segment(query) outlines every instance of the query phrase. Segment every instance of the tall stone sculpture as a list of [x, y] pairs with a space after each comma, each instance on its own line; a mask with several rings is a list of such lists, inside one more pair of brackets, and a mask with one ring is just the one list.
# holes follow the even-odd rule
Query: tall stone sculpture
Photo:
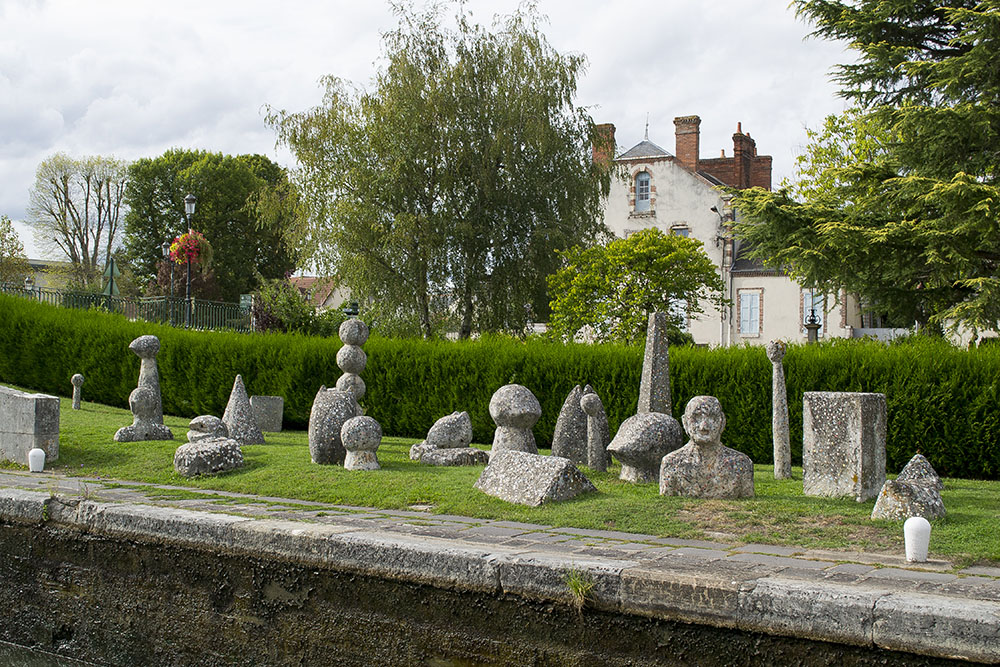
[[366, 354], [361, 347], [367, 340], [369, 336], [369, 330], [366, 324], [358, 319], [350, 319], [342, 323], [338, 332], [343, 345], [338, 352], [336, 358], [338, 366], [343, 372], [336, 384], [336, 389], [351, 393], [359, 403], [366, 392], [366, 386], [360, 375], [366, 366], [367, 360]]
[[783, 368], [783, 360], [786, 350], [785, 343], [779, 339], [768, 343], [766, 347], [766, 353], [773, 366], [772, 383], [772, 435], [773, 443], [774, 475], [775, 479], [791, 479], [791, 458], [789, 432], [789, 420], [785, 379]]
[[72, 410], [81, 410], [81, 391], [84, 380], [84, 376], [78, 373], [71, 376], [71, 383], [73, 387], [72, 402]]
[[163, 425], [162, 405], [156, 358], [159, 348], [158, 337], [151, 335], [144, 335], [132, 341], [128, 347], [141, 359], [138, 387], [129, 395], [129, 404], [134, 416], [133, 424], [119, 429], [114, 436], [114, 440], [121, 442], [130, 442], [150, 440], [173, 440], [173, 435], [169, 428]]
[[495, 392], [491, 399], [489, 407], [490, 414], [497, 426], [489, 456], [491, 461], [499, 451], [512, 450], [537, 454], [537, 446], [531, 429], [541, 416], [541, 405], [530, 390], [521, 385], [510, 384], [502, 387]]
[[552, 443], [552, 456], [564, 457], [576, 463], [587, 463], [587, 417], [581, 406], [581, 399], [584, 393], [580, 385], [576, 385], [568, 395], [561, 409], [555, 426]]
[[649, 315], [637, 413], [655, 412], [670, 415], [672, 411], [669, 366], [668, 318], [666, 313], [655, 312]]
[[600, 471], [606, 471], [610, 458], [607, 448], [611, 441], [608, 421], [603, 404], [598, 394], [588, 385], [580, 399], [580, 405], [587, 418], [587, 466], [593, 470]]
[[687, 444], [663, 457], [659, 474], [660, 494], [665, 495], [710, 498], [742, 498], [754, 496], [753, 463], [747, 455], [722, 445], [721, 436], [727, 422], [719, 400], [712, 396], [696, 396], [688, 402], [682, 419], [684, 428], [690, 438]]
[[345, 422], [353, 417], [358, 416], [358, 406], [354, 395], [348, 392], [321, 386], [312, 405], [308, 427], [308, 439], [311, 458], [315, 464], [343, 464], [347, 453], [342, 441], [342, 429]]
[[238, 374], [235, 379], [233, 387], [222, 420], [227, 427], [230, 438], [237, 441], [242, 445], [257, 444], [265, 444], [265, 440], [250, 404], [249, 398], [242, 377]]

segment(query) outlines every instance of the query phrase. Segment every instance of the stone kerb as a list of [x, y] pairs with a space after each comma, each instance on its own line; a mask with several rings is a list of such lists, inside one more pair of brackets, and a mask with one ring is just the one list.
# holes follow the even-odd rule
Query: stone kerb
[[43, 394], [31, 394], [5, 387], [0, 387], [0, 459], [28, 465], [28, 451], [36, 447], [45, 451], [47, 461], [58, 460], [59, 450], [59, 398]]
[[805, 392], [803, 399], [803, 490], [805, 495], [833, 497], [854, 497], [859, 503], [878, 496], [886, 477], [886, 444], [887, 410], [885, 394], [846, 392]]

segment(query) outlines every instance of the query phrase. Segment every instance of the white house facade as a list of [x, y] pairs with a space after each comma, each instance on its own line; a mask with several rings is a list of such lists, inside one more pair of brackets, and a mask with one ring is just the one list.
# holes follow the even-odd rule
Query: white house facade
[[[675, 155], [646, 139], [614, 158], [622, 176], [614, 181], [605, 205], [604, 222], [615, 235], [622, 238], [651, 226], [667, 233], [684, 235], [699, 240], [721, 276], [730, 305], [721, 312], [711, 304], [703, 304], [704, 313], [687, 319], [687, 329], [697, 344], [720, 346], [748, 343], [761, 345], [771, 340], [804, 341], [807, 335], [805, 321], [813, 313], [820, 321], [819, 337], [851, 337], [862, 322], [856, 300], [847, 294], [825, 295], [803, 287], [784, 274], [747, 257], [747, 249], [733, 238], [731, 224], [740, 211], [734, 211], [720, 186], [771, 188], [771, 157], [757, 155], [755, 142], [737, 126], [732, 157], [699, 158], [700, 118], [688, 115], [675, 120]], [[613, 138], [614, 126], [607, 123], [599, 128]]]

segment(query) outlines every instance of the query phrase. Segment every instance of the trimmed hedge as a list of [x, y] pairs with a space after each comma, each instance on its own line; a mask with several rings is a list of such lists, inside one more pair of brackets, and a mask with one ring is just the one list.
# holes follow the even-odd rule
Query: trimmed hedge
[[[84, 399], [127, 408], [128, 393], [136, 386], [140, 361], [126, 347], [138, 335], [153, 334], [160, 338], [159, 367], [165, 413], [183, 416], [223, 413], [235, 375], [241, 373], [250, 393], [281, 395], [285, 400], [285, 424], [304, 429], [319, 385], [333, 386], [341, 373], [335, 364], [339, 341], [288, 334], [246, 334], [186, 331], [94, 311], [71, 311], [0, 294], [0, 381], [63, 396], [71, 395], [70, 377], [77, 372], [85, 374]], [[839, 340], [812, 346], [790, 346], [785, 358], [793, 460], [801, 461], [803, 391], [868, 391], [886, 393], [888, 404], [888, 468], [896, 472], [917, 451], [924, 453], [943, 476], [1000, 478], [1000, 349], [991, 346], [969, 351], [955, 348], [943, 341], [921, 340], [890, 346], [864, 341]], [[476, 442], [490, 443], [494, 426], [487, 409], [491, 395], [502, 385], [513, 382], [528, 386], [540, 400], [544, 414], [534, 430], [539, 446], [548, 446], [563, 400], [575, 384], [591, 383], [603, 398], [613, 432], [623, 420], [635, 412], [643, 351], [641, 346], [581, 345], [493, 337], [461, 342], [382, 339], [373, 336], [364, 347], [369, 362], [362, 376], [369, 388], [363, 402], [387, 434], [422, 438], [434, 420], [457, 409], [470, 412]], [[771, 461], [771, 367], [761, 347], [711, 349], [689, 347], [671, 349], [673, 414], [678, 417], [692, 395], [709, 394], [719, 397], [728, 417], [723, 442], [750, 455], [755, 462]]]

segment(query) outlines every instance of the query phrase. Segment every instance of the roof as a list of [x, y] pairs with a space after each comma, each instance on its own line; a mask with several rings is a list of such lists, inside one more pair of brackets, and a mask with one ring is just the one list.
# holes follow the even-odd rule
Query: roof
[[726, 186], [728, 185], [713, 175], [707, 172], [698, 170], [698, 175], [707, 180], [714, 185], [719, 186]]
[[738, 274], [774, 275], [777, 276], [785, 274], [780, 270], [765, 266], [762, 260], [749, 256], [753, 249], [751, 245], [747, 243], [742, 243], [737, 250], [735, 258], [730, 273]]
[[309, 297], [312, 303], [317, 306], [323, 305], [335, 288], [332, 280], [328, 278], [315, 277], [309, 276], [294, 276], [288, 278], [289, 283], [305, 296]]
[[616, 158], [617, 160], [628, 159], [646, 158], [657, 157], [674, 157], [670, 153], [647, 139], [641, 142]]

